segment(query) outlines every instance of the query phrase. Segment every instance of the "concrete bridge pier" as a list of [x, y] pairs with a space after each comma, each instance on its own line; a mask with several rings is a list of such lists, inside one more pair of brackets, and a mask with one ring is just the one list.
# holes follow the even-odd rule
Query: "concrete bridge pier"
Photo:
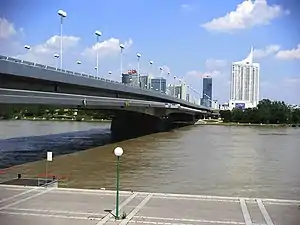
[[112, 136], [114, 140], [120, 140], [124, 139], [133, 138], [153, 133], [160, 132], [169, 131], [172, 127], [172, 123], [166, 118], [161, 118], [144, 114], [135, 113], [129, 112], [131, 113], [121, 113], [112, 118], [111, 127]]

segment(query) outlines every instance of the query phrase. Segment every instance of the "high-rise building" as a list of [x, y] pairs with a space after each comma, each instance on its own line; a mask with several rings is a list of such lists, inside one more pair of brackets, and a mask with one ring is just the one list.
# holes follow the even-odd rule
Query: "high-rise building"
[[140, 82], [141, 88], [147, 89], [150, 88], [151, 79], [150, 79], [149, 75], [140, 75]]
[[212, 78], [208, 76], [203, 78], [203, 91], [201, 101], [201, 105], [208, 107], [212, 107]]
[[186, 83], [183, 83], [179, 85], [170, 85], [169, 88], [169, 94], [173, 96], [174, 97], [185, 100], [187, 100], [187, 87]]
[[166, 79], [162, 78], [155, 78], [151, 79], [151, 89], [157, 91], [164, 93], [166, 93]]
[[247, 58], [243, 60], [238, 62], [234, 62], [232, 65], [232, 72], [231, 81], [230, 96], [229, 107], [230, 109], [237, 108], [251, 108], [256, 107], [259, 101], [259, 76], [260, 68], [258, 63], [253, 63], [253, 48], [251, 48], [251, 51]]
[[130, 70], [126, 73], [123, 73], [122, 76], [122, 83], [130, 85], [137, 87], [139, 86], [138, 83], [138, 75], [136, 70]]

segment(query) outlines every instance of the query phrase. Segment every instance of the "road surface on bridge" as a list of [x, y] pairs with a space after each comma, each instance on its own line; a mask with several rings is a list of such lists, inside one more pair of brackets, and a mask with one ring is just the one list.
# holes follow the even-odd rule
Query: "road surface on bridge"
[[124, 191], [120, 192], [120, 215], [125, 212], [127, 215], [126, 219], [116, 221], [113, 216], [105, 211], [115, 209], [115, 191], [93, 190], [41, 187], [25, 187], [9, 185], [0, 185], [0, 223], [7, 225], [15, 225], [20, 224], [24, 225], [47, 224], [97, 225], [106, 224], [110, 225], [117, 224], [135, 224], [148, 225], [152, 224], [169, 225], [193, 225], [197, 224], [212, 225], [223, 225], [227, 224], [242, 225], [264, 224], [269, 225], [294, 225], [299, 224], [300, 218], [299, 201], [293, 200], [289, 200], [230, 197], [204, 196], [194, 195], [169, 194], [137, 192]]

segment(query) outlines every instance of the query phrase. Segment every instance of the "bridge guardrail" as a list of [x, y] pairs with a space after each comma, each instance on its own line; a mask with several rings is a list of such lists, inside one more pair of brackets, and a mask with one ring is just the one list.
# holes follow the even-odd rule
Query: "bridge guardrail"
[[[93, 76], [89, 74], [76, 72], [71, 71], [49, 66], [47, 65], [36, 63], [24, 60], [18, 59], [11, 57], [0, 55], [0, 60], [11, 61], [9, 62], [17, 63], [32, 67], [36, 67], [40, 69], [42, 69], [60, 72], [63, 73], [74, 76], [81, 76], [81, 77], [93, 79], [98, 80], [105, 82], [117, 83], [115, 84], [130, 86], [131, 88], [140, 89], [142, 89], [140, 87], [136, 87], [136, 86], [125, 84], [121, 82], [111, 80]], [[144, 89], [153, 93], [157, 93], [158, 92], [152, 89]], [[167, 93], [163, 93], [166, 94], [167, 96]], [[196, 105], [198, 104], [193, 103]], [[190, 103], [194, 104], [191, 102], [190, 102]]]
[[[37, 67], [37, 68], [55, 71], [71, 75], [79, 76], [92, 79], [99, 80], [106, 82], [116, 83], [117, 84], [129, 86], [133, 88], [139, 89], [139, 88], [132, 85], [128, 85], [121, 82], [108, 79], [100, 78], [89, 74], [83, 73], [75, 72], [54, 67], [42, 64], [32, 62], [24, 60], [18, 59], [11, 57], [0, 55], [0, 60], [6, 60], [11, 62], [23, 64], [27, 66]], [[156, 92], [154, 90], [148, 89], [146, 89], [152, 92]]]

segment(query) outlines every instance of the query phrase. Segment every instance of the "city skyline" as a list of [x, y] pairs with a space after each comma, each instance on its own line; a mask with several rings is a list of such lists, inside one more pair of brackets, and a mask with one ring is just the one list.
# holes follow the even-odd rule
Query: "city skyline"
[[[202, 92], [202, 78], [208, 74], [213, 78], [214, 88], [213, 96], [218, 99], [219, 103], [228, 102], [230, 90], [231, 64], [241, 58], [248, 52], [250, 47], [254, 46], [254, 58], [261, 66], [261, 98], [267, 98], [299, 104], [300, 67], [299, 62], [300, 56], [299, 39], [293, 22], [297, 17], [294, 4], [276, 0], [236, 1], [231, 0], [225, 3], [220, 3], [220, 9], [213, 8], [211, 1], [182, 1], [169, 3], [156, 1], [142, 3], [130, 0], [126, 4], [114, 1], [98, 2], [92, 1], [88, 4], [80, 1], [75, 4], [69, 1], [53, 1], [49, 4], [44, 4], [38, 1], [30, 0], [25, 3], [17, 0], [8, 1], [4, 0], [0, 12], [0, 54], [19, 57], [31, 61], [39, 61], [44, 64], [55, 66], [59, 65], [59, 61], [52, 54], [59, 54], [59, 43], [60, 21], [57, 12], [60, 8], [67, 12], [67, 16], [64, 21], [63, 38], [64, 42], [64, 66], [74, 71], [90, 73], [95, 74], [97, 46], [99, 50], [99, 75], [110, 77], [120, 81], [119, 44], [125, 44], [123, 69], [137, 68], [136, 52], [141, 54], [140, 63], [141, 74], [150, 72], [155, 77], [159, 76], [159, 67], [163, 67], [165, 79], [167, 72], [171, 72], [170, 80], [174, 76], [182, 78], [200, 92]], [[96, 46], [95, 30], [100, 30], [102, 34]], [[129, 9], [144, 16], [137, 17], [128, 15]], [[242, 15], [240, 23], [230, 20], [231, 15], [235, 19], [238, 15]], [[257, 14], [262, 10], [266, 13], [264, 18]], [[29, 52], [25, 49], [24, 45], [32, 46]], [[149, 59], [154, 61], [151, 69], [149, 65]], [[152, 12], [156, 12], [154, 16], [149, 17]], [[109, 16], [112, 11], [116, 16]]]

